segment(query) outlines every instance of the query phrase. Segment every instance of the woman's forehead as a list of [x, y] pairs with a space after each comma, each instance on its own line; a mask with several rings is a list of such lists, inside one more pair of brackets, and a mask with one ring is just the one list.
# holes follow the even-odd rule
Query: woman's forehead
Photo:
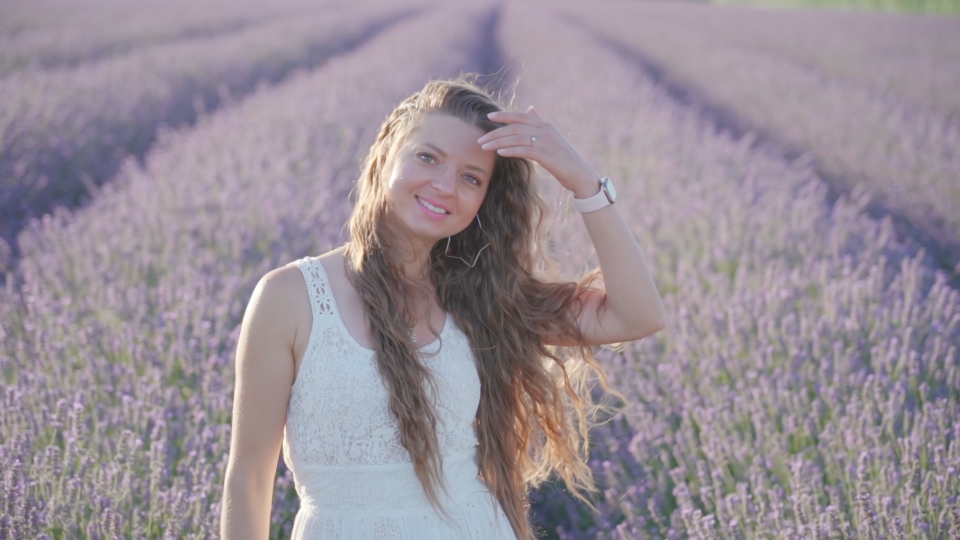
[[479, 138], [474, 134], [484, 132], [481, 128], [468, 123], [462, 119], [449, 113], [439, 112], [432, 112], [424, 115], [411, 129], [410, 138], [418, 138], [422, 139], [426, 137], [440, 135], [444, 136], [459, 135], [468, 138]]
[[408, 142], [432, 145], [439, 148], [439, 152], [444, 153], [451, 150], [461, 153], [473, 154], [474, 157], [483, 159], [494, 156], [493, 152], [483, 150], [476, 140], [485, 133], [481, 128], [467, 123], [460, 118], [448, 115], [432, 115], [424, 120], [408, 138]]

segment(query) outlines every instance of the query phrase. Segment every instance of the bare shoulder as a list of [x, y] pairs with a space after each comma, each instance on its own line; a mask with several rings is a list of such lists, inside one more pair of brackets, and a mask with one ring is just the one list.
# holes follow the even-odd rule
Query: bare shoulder
[[[302, 272], [295, 262], [291, 262], [286, 265], [272, 270], [263, 276], [257, 286], [264, 299], [265, 306], [278, 321], [284, 321], [296, 330], [298, 344], [303, 345], [299, 337], [308, 333], [312, 323], [312, 312], [307, 284]], [[344, 247], [342, 246], [312, 258], [321, 263], [329, 281], [334, 289], [339, 290], [348, 282], [344, 265]]]
[[335, 275], [338, 280], [341, 276], [345, 277], [346, 273], [345, 268], [345, 252], [346, 246], [344, 245], [326, 252], [315, 258], [322, 263], [326, 274], [333, 280]]
[[276, 268], [266, 273], [260, 280], [256, 287], [254, 295], [269, 307], [278, 307], [289, 306], [305, 295], [306, 291], [306, 284], [301, 271], [295, 264], [291, 263], [284, 266]]
[[267, 325], [275, 334], [280, 334], [292, 345], [297, 336], [310, 328], [312, 315], [306, 282], [299, 267], [292, 262], [284, 266], [273, 269], [262, 276], [256, 286], [251, 297], [248, 312]]
[[[269, 271], [264, 274], [257, 285], [254, 296], [259, 298], [270, 306], [282, 308], [286, 311], [293, 306], [299, 305], [309, 307], [309, 298], [307, 292], [307, 285], [302, 272], [295, 261]], [[344, 254], [344, 248], [340, 247], [313, 258], [322, 263], [325, 272], [330, 280], [340, 282], [341, 276], [345, 277], [346, 272], [343, 268]]]

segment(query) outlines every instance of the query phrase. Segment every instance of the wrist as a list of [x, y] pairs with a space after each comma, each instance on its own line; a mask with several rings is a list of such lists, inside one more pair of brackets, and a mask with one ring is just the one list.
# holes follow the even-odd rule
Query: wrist
[[600, 192], [601, 188], [600, 178], [589, 180], [581, 183], [571, 189], [573, 196], [578, 199], [585, 199], [593, 196]]
[[581, 213], [590, 213], [613, 204], [616, 199], [616, 191], [608, 176], [598, 181], [599, 187], [593, 195], [585, 197], [575, 196], [573, 201], [575, 209]]

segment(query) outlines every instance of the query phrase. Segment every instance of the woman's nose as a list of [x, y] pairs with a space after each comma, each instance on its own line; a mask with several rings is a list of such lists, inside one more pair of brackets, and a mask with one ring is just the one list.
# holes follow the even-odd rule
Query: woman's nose
[[445, 195], [449, 195], [452, 194], [455, 188], [456, 177], [456, 171], [449, 168], [442, 168], [434, 177], [433, 184], [438, 193]]

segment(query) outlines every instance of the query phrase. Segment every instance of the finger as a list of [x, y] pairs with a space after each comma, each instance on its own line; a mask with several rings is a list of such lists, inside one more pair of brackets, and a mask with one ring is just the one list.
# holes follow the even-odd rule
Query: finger
[[539, 130], [528, 125], [520, 124], [510, 124], [495, 129], [485, 134], [478, 139], [478, 143], [482, 145], [488, 142], [509, 136], [516, 135], [522, 135], [529, 136], [539, 133]]
[[543, 156], [543, 149], [538, 147], [526, 146], [511, 146], [497, 149], [497, 154], [506, 157], [529, 158], [527, 159], [537, 160]]
[[495, 111], [488, 114], [489, 119], [497, 122], [506, 123], [517, 123], [538, 126], [542, 125], [542, 121], [537, 117], [525, 113], [501, 111]]
[[541, 118], [537, 111], [535, 110], [533, 104], [528, 107], [527, 113], [532, 115], [538, 118]]
[[[482, 144], [481, 148], [485, 150], [493, 150], [510, 147], [529, 147], [534, 145], [530, 135], [526, 134], [513, 134], [496, 138]], [[538, 137], [538, 143], [540, 140]]]

